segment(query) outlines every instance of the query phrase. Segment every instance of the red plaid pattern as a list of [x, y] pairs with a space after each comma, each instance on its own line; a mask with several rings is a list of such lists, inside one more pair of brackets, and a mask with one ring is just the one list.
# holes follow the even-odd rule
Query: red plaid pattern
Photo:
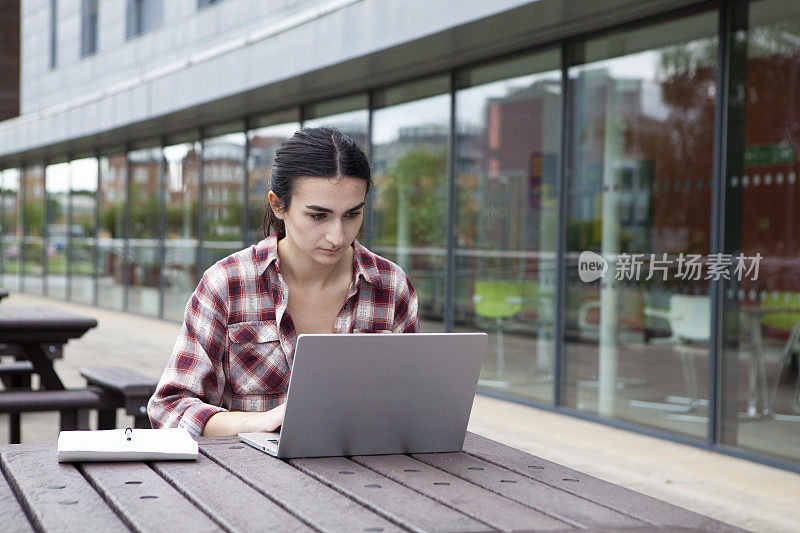
[[[195, 436], [201, 435], [208, 418], [220, 411], [264, 411], [276, 407], [285, 401], [297, 337], [291, 318], [287, 313], [288, 289], [281, 276], [277, 251], [277, 238], [273, 235], [246, 249], [230, 255], [207, 270], [187, 304], [183, 326], [164, 373], [148, 406], [148, 413], [153, 427], [185, 427]], [[342, 308], [335, 321], [334, 333], [420, 332], [417, 296], [406, 274], [395, 264], [369, 251], [356, 241], [354, 245], [354, 277]]]

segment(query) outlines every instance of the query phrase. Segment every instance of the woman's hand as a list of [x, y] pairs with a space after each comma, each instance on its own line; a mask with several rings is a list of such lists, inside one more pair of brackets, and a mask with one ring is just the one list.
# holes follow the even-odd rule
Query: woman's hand
[[222, 436], [235, 435], [241, 432], [270, 432], [275, 431], [282, 425], [285, 408], [285, 403], [268, 411], [262, 412], [220, 412], [213, 415], [207, 422], [203, 432], [203, 436]]

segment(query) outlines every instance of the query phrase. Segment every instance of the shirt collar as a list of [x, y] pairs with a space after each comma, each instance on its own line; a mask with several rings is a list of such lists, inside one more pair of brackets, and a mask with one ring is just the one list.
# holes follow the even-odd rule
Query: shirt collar
[[[376, 263], [374, 255], [356, 240], [353, 244], [354, 250], [354, 281], [358, 282], [358, 277], [362, 278], [367, 282], [373, 285], [381, 286], [381, 280], [379, 270]], [[276, 234], [272, 234], [261, 241], [255, 246], [255, 255], [257, 266], [259, 276], [263, 276], [271, 264], [275, 262], [275, 267], [279, 272], [279, 261], [277, 245], [278, 240]]]

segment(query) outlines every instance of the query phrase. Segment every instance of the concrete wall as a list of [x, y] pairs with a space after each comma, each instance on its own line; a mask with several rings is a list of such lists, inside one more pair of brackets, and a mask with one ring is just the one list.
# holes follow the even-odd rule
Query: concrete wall
[[[100, 0], [97, 54], [80, 58], [81, 0], [58, 0], [57, 67], [50, 69], [50, 0], [22, 0], [22, 59], [21, 116], [0, 123], [0, 166], [14, 164], [14, 156], [27, 159], [82, 150], [111, 140], [120, 141], [147, 134], [161, 135], [178, 129], [285, 105], [344, 91], [365, 90], [373, 83], [449, 68], [452, 64], [572, 33], [579, 28], [607, 25], [693, 3], [698, 0], [569, 0], [494, 0], [490, 3], [483, 0], [224, 0], [198, 10], [196, 0], [164, 0], [162, 26], [134, 38], [126, 39], [127, 0]], [[239, 98], [226, 104], [208, 105], [232, 97]], [[159, 116], [164, 121], [148, 123]], [[302, 78], [316, 72], [316, 78]], [[139, 123], [138, 131], [128, 128]]]

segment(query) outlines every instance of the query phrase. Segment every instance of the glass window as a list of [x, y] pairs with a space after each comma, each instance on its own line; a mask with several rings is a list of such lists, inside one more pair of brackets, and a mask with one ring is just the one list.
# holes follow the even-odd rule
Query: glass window
[[81, 58], [95, 53], [97, 50], [98, 14], [98, 0], [82, 0], [81, 9]]
[[43, 289], [44, 257], [44, 168], [41, 164], [23, 168], [23, 194], [22, 217], [23, 230], [22, 247], [22, 262], [23, 274], [21, 287], [23, 291], [41, 294]]
[[70, 203], [71, 221], [69, 230], [71, 238], [69, 252], [70, 289], [69, 294], [72, 301], [93, 305], [95, 296], [94, 271], [94, 258], [96, 246], [96, 205], [98, 185], [98, 161], [95, 157], [77, 159], [70, 162], [71, 186]]
[[237, 127], [239, 131], [214, 136], [203, 140], [203, 207], [202, 212], [203, 236], [201, 269], [205, 270], [219, 260], [242, 248], [242, 239], [245, 151], [246, 137], [241, 128]]
[[19, 287], [19, 279], [21, 248], [21, 236], [20, 211], [21, 198], [19, 191], [20, 170], [15, 168], [3, 170], [0, 176], [0, 231], [0, 261], [2, 261], [2, 268], [0, 276], [0, 286], [9, 289], [15, 289]]
[[[800, 349], [800, 187], [796, 179], [800, 172], [798, 119], [800, 115], [800, 4], [769, 0], [750, 4], [749, 32], [738, 33], [740, 46], [746, 44], [746, 60], [736, 64], [747, 70], [731, 73], [735, 78], [743, 79], [744, 109], [731, 108], [730, 147], [740, 159], [742, 166], [729, 165], [726, 190], [727, 214], [726, 238], [734, 267], [730, 281], [726, 282], [725, 303], [731, 317], [724, 346], [723, 379], [722, 442], [800, 463], [800, 379], [798, 375], [798, 355]], [[746, 268], [737, 271], [740, 256]]]
[[555, 261], [557, 227], [555, 194], [559, 160], [561, 91], [560, 54], [557, 49], [469, 70], [459, 75], [459, 88], [456, 94], [456, 213], [455, 323], [458, 330], [481, 330], [490, 334], [485, 363], [479, 386], [546, 401], [553, 400]]
[[265, 237], [262, 229], [266, 205], [266, 195], [268, 191], [274, 157], [277, 150], [285, 140], [291, 137], [300, 127], [297, 110], [265, 116], [255, 121], [254, 128], [248, 132], [249, 148], [247, 167], [248, 243], [256, 243]]
[[125, 207], [127, 194], [126, 179], [126, 156], [124, 152], [116, 152], [99, 158], [99, 184], [97, 196], [99, 219], [97, 247], [98, 258], [97, 283], [97, 297], [99, 305], [116, 309], [122, 309], [124, 304], [124, 288], [125, 284], [124, 265], [125, 237], [124, 233]]
[[70, 187], [70, 180], [69, 163], [64, 162], [48, 165], [45, 170], [46, 204], [46, 234], [47, 238], [46, 255], [46, 286], [45, 291], [47, 295], [65, 299], [67, 295], [67, 257], [69, 241], [68, 195]]
[[58, 23], [57, 0], [50, 0], [49, 5], [49, 16], [50, 14], [49, 27], [50, 31], [49, 36], [49, 65], [50, 69], [55, 69], [57, 64]]
[[418, 295], [423, 332], [443, 331], [446, 279], [446, 244], [447, 210], [442, 207], [447, 205], [447, 168], [450, 110], [449, 79], [445, 76], [403, 85], [375, 93], [376, 109], [373, 113], [372, 146], [371, 160], [374, 174], [375, 194], [371, 207], [371, 249], [396, 263], [406, 271]]
[[568, 70], [572, 124], [568, 192], [564, 402], [566, 406], [698, 437], [706, 437], [708, 416], [708, 360], [711, 317], [707, 267], [698, 274], [692, 264], [703, 264], [710, 251], [711, 189], [717, 53], [716, 13], [708, 13], [590, 40], [577, 50], [577, 63]]
[[369, 116], [367, 109], [368, 99], [366, 94], [360, 94], [338, 99], [309, 105], [304, 108], [304, 114], [303, 127], [335, 127], [355, 139], [364, 150], [368, 151], [368, 140], [367, 136]]
[[129, 39], [152, 30], [160, 26], [163, 21], [163, 11], [164, 5], [163, 0], [127, 0], [126, 37]]
[[182, 139], [173, 141], [162, 150], [166, 168], [165, 218], [164, 299], [164, 317], [175, 320], [182, 320], [185, 308], [189, 298], [199, 282], [197, 274], [198, 254], [198, 213], [200, 178], [200, 142]]
[[160, 226], [161, 180], [161, 150], [158, 146], [131, 150], [128, 154], [130, 178], [130, 214], [128, 236], [128, 290], [127, 305], [129, 311], [155, 316], [159, 315], [159, 305], [161, 266]]

